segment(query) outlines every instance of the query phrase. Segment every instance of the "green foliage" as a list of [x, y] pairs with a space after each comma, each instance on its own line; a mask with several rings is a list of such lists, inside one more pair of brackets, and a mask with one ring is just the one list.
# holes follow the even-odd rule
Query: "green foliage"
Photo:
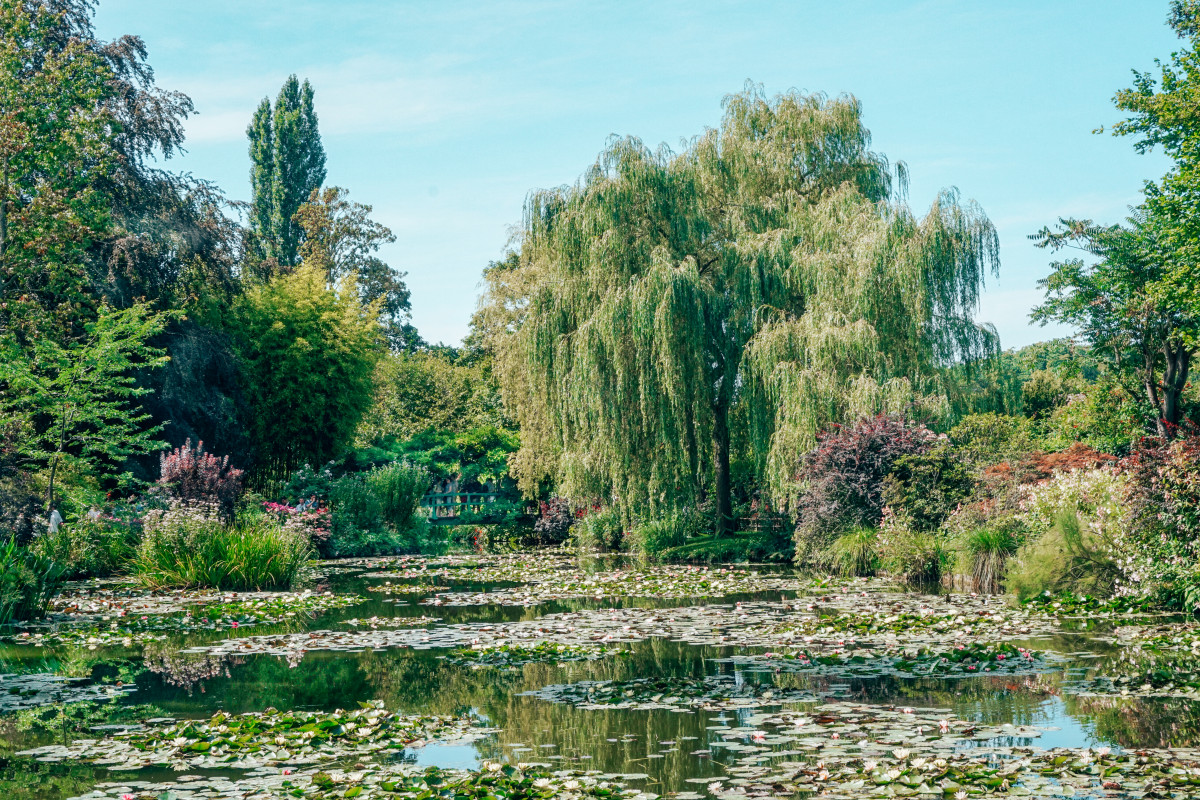
[[294, 504], [304, 501], [314, 497], [320, 502], [325, 503], [329, 501], [335, 479], [332, 469], [332, 464], [327, 464], [318, 470], [314, 470], [309, 464], [306, 464], [292, 474], [282, 490], [282, 498]]
[[898, 411], [917, 399], [940, 408], [944, 364], [995, 352], [995, 335], [970, 321], [984, 274], [997, 263], [997, 235], [979, 208], [944, 192], [923, 220], [893, 198], [888, 160], [872, 150], [857, 99], [791, 93], [769, 100], [754, 87], [726, 98], [724, 119], [678, 152], [648, 148], [636, 139], [613, 139], [576, 186], [533, 193], [527, 204], [518, 266], [489, 272], [498, 374], [507, 406], [518, 416], [523, 443], [513, 468], [528, 493], [550, 476], [568, 498], [612, 497], [626, 516], [660, 517], [712, 493], [719, 532], [728, 533], [732, 524], [730, 446], [744, 441], [759, 473], [780, 496], [790, 494], [796, 464], [828, 422], [886, 410]]
[[1011, 530], [1004, 528], [979, 528], [967, 532], [959, 541], [961, 563], [964, 572], [971, 577], [975, 591], [993, 594], [999, 593], [1007, 562], [1020, 546], [1020, 541]]
[[686, 545], [690, 539], [695, 539], [713, 533], [713, 520], [695, 511], [677, 514], [665, 519], [646, 522], [636, 527], [629, 535], [631, 548], [642, 557], [650, 560], [661, 559], [666, 552]]
[[1107, 597], [1113, 593], [1121, 573], [1113, 557], [1114, 543], [1103, 526], [1088, 524], [1077, 509], [1063, 508], [1056, 514], [1053, 527], [1046, 533], [1023, 544], [1009, 568], [1005, 579], [1006, 589], [1023, 601], [1048, 592], [1052, 595], [1065, 594]]
[[102, 520], [95, 521], [84, 518], [61, 526], [57, 533], [43, 532], [30, 543], [30, 550], [40, 556], [61, 566], [66, 579], [77, 579], [91, 577], [107, 577], [126, 570], [136, 558], [141, 535], [139, 530], [133, 526]]
[[874, 574], [879, 565], [879, 537], [877, 528], [861, 527], [844, 532], [834, 540], [828, 556], [828, 564], [845, 576], [869, 576]]
[[1022, 404], [1025, 415], [1031, 419], [1038, 420], [1044, 419], [1067, 401], [1067, 392], [1062, 376], [1050, 370], [1039, 370], [1032, 373], [1022, 386]]
[[177, 588], [211, 588], [242, 591], [290, 588], [312, 554], [307, 537], [284, 527], [268, 516], [244, 514], [228, 525], [215, 516], [182, 507], [175, 507], [165, 512], [151, 512], [146, 518], [144, 535], [134, 566], [134, 575], [141, 584], [152, 589]]
[[1031, 422], [1026, 417], [1008, 416], [989, 413], [970, 415], [962, 419], [948, 432], [948, 439], [953, 448], [954, 455], [971, 471], [977, 472], [1000, 463], [1024, 457], [1039, 448], [1038, 436]]
[[612, 552], [621, 551], [626, 548], [625, 533], [626, 527], [618, 510], [612, 507], [587, 514], [573, 526], [572, 533], [575, 545], [580, 551], [591, 551]]
[[1131, 446], [1146, 434], [1147, 420], [1155, 416], [1142, 399], [1130, 395], [1129, 391], [1109, 380], [1101, 380], [1070, 396], [1067, 403], [1057, 408], [1045, 422], [1045, 447], [1050, 450], [1065, 450], [1075, 443], [1082, 443], [1101, 452], [1121, 455], [1129, 452]]
[[108, 201], [96, 186], [96, 177], [112, 170], [118, 157], [114, 139], [115, 121], [107, 105], [117, 88], [110, 65], [80, 37], [64, 41], [62, 19], [53, 6], [43, 3], [7, 2], [0, 7], [0, 141], [0, 297], [0, 330], [20, 329], [29, 339], [60, 339], [89, 317], [94, 305], [86, 269], [86, 252], [92, 241], [105, 235], [111, 224]]
[[6, 388], [0, 395], [0, 416], [26, 421], [16, 430], [24, 436], [14, 446], [27, 468], [48, 470], [47, 509], [54, 505], [57, 473], [62, 468], [83, 472], [120, 469], [127, 458], [160, 449], [159, 427], [149, 424], [148, 417], [135, 402], [149, 391], [138, 384], [136, 370], [160, 368], [166, 360], [161, 351], [147, 342], [165, 328], [164, 315], [152, 313], [146, 305], [138, 304], [123, 310], [102, 309], [94, 322], [85, 324], [86, 336], [61, 346], [48, 336], [23, 349], [14, 338], [0, 339], [0, 384]]
[[403, 530], [414, 525], [414, 516], [418, 503], [430, 487], [430, 476], [424, 468], [405, 462], [396, 462], [390, 465], [373, 470], [365, 476], [365, 486], [378, 499], [381, 517], [385, 524], [396, 530]]
[[250, 227], [261, 258], [272, 259], [280, 266], [291, 267], [297, 263], [303, 235], [301, 226], [295, 218], [298, 210], [323, 183], [326, 175], [325, 156], [313, 103], [313, 90], [307, 79], [301, 84], [294, 74], [284, 82], [273, 108], [267, 97], [261, 102], [247, 131], [250, 140], [251, 186]]
[[1046, 290], [1046, 301], [1034, 311], [1033, 319], [1043, 322], [1056, 321], [1075, 326], [1096, 356], [1106, 359], [1117, 376], [1125, 377], [1147, 397], [1161, 436], [1182, 421], [1182, 398], [1187, 385], [1190, 363], [1200, 339], [1200, 318], [1192, 312], [1200, 303], [1200, 297], [1180, 290], [1189, 275], [1176, 262], [1176, 255], [1168, 248], [1155, 227], [1161, 222], [1138, 210], [1124, 226], [1097, 226], [1088, 221], [1063, 219], [1057, 232], [1045, 228], [1033, 237], [1040, 246], [1057, 250], [1072, 245], [1096, 257], [1094, 264], [1075, 259], [1052, 263], [1052, 274], [1039, 284]]
[[885, 504], [898, 516], [903, 516], [909, 526], [919, 531], [935, 531], [972, 493], [974, 481], [963, 460], [947, 441], [939, 441], [924, 451], [900, 455], [892, 465], [891, 471], [884, 480], [882, 496]]
[[64, 580], [65, 568], [28, 548], [19, 546], [13, 538], [0, 544], [0, 624], [43, 617], [48, 605]]
[[412, 353], [392, 353], [380, 361], [375, 378], [376, 389], [372, 409], [363, 419], [356, 436], [360, 446], [384, 443], [389, 440], [405, 441], [432, 431], [450, 438], [474, 429], [500, 429], [499, 399], [481, 365], [454, 363], [444, 355], [423, 351]]
[[353, 279], [346, 279], [335, 288], [327, 287], [322, 271], [305, 264], [291, 273], [249, 290], [235, 305], [234, 333], [243, 363], [248, 396], [254, 409], [254, 431], [258, 452], [257, 477], [281, 479], [305, 463], [325, 463], [343, 453], [350, 444], [356, 427], [371, 401], [372, 376], [380, 351], [376, 310], [360, 304]]
[[936, 532], [918, 531], [897, 522], [883, 526], [878, 537], [878, 556], [880, 568], [889, 575], [914, 585], [935, 585], [953, 564], [953, 557], [944, 544], [943, 537]]
[[304, 262], [324, 271], [332, 284], [348, 276], [354, 276], [363, 305], [375, 303], [379, 311], [379, 319], [391, 348], [397, 352], [413, 348], [420, 344], [420, 338], [410, 323], [410, 293], [404, 281], [405, 273], [395, 270], [377, 256], [380, 246], [396, 242], [391, 230], [370, 218], [372, 207], [346, 200], [347, 191], [338, 186], [319, 191], [315, 189], [294, 215], [305, 236], [299, 253]]
[[429, 475], [422, 467], [398, 462], [363, 474], [346, 475], [329, 484], [328, 497], [332, 510], [331, 537], [320, 545], [323, 554], [330, 557], [361, 556], [418, 552], [421, 548], [428, 533], [425, 521], [416, 517], [417, 504], [429, 487]]

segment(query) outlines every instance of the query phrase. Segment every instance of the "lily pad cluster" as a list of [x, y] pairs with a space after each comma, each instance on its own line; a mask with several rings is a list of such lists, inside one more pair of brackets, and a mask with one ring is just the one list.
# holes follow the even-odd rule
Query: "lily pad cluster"
[[231, 714], [219, 713], [207, 720], [186, 720], [159, 727], [145, 727], [94, 740], [80, 740], [69, 745], [50, 745], [18, 753], [46, 762], [69, 761], [97, 764], [126, 771], [161, 765], [176, 770], [218, 767], [248, 769], [271, 765], [321, 764], [348, 757], [363, 758], [438, 741], [468, 742], [491, 732], [475, 717], [406, 716], [390, 712], [378, 704], [370, 704], [353, 711], [313, 712], [267, 710], [262, 713]]
[[454, 664], [468, 665], [476, 668], [489, 667], [510, 667], [533, 663], [543, 663], [558, 664], [576, 661], [597, 660], [608, 656], [625, 655], [629, 651], [603, 646], [587, 646], [558, 644], [545, 641], [530, 646], [503, 644], [455, 649], [445, 659]]
[[566, 800], [653, 800], [657, 796], [628, 787], [619, 781], [622, 776], [596, 772], [550, 771], [540, 766], [485, 763], [480, 770], [451, 770], [402, 764], [372, 765], [351, 771], [341, 769], [262, 772], [236, 780], [220, 777], [185, 776], [190, 780], [167, 783], [138, 782], [101, 784], [95, 792], [73, 800], [99, 800], [103, 798], [134, 800], [159, 800], [176, 794], [199, 800], [234, 797], [273, 798], [308, 798], [312, 800], [355, 798], [370, 800], [381, 798], [428, 800], [432, 798], [540, 800], [559, 798]]
[[494, 605], [531, 606], [555, 600], [571, 598], [612, 598], [629, 597], [665, 599], [712, 598], [766, 591], [798, 591], [801, 583], [795, 578], [768, 576], [751, 569], [727, 567], [660, 566], [591, 573], [547, 567], [530, 568], [540, 577], [532, 577], [528, 574], [507, 579], [532, 580], [532, 585], [486, 592], [464, 592], [444, 593], [423, 602], [435, 605], [463, 606], [468, 605]]
[[27, 708], [40, 707], [56, 704], [90, 701], [94, 702], [113, 699], [136, 690], [136, 686], [128, 683], [101, 682], [80, 678], [70, 678], [49, 674], [25, 674], [19, 675], [0, 675], [0, 713]]
[[715, 661], [754, 668], [764, 671], [852, 676], [948, 677], [987, 674], [1012, 674], [1044, 671], [1049, 665], [1043, 653], [1006, 643], [998, 644], [973, 642], [946, 649], [920, 648], [891, 648], [881, 651], [865, 649], [848, 652], [816, 653], [807, 650], [723, 658]]

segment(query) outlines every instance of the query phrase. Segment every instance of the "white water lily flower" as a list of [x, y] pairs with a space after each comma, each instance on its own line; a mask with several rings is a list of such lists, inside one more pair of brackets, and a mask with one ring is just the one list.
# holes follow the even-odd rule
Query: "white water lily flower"
[[946, 766], [948, 762], [943, 758], [938, 758], [933, 762], [937, 767], [941, 768]]
[[563, 783], [563, 788], [569, 791], [573, 791], [579, 789], [581, 785], [578, 780], [569, 780]]
[[906, 759], [910, 755], [910, 751], [906, 749], [897, 749], [893, 750], [893, 754], [898, 760], [902, 760]]
[[711, 793], [716, 793], [722, 790], [722, 784], [713, 782], [707, 785], [707, 790]]
[[960, 790], [955, 793], [955, 800], [966, 800], [967, 796], [967, 792]]
[[551, 781], [547, 778], [538, 778], [533, 783], [534, 788], [547, 788], [551, 785]]
[[894, 768], [887, 771], [884, 775], [890, 780], [894, 780], [901, 776], [901, 771]]
[[871, 771], [875, 769], [877, 765], [877, 762], [873, 760], [864, 761], [864, 770]]
[[1101, 747], [1096, 750], [1097, 755], [1102, 757], [1110, 754], [1111, 750], [1109, 747]]
[[918, 758], [911, 761], [912, 767], [917, 768], [921, 767], [927, 763], [927, 759], [923, 758]]

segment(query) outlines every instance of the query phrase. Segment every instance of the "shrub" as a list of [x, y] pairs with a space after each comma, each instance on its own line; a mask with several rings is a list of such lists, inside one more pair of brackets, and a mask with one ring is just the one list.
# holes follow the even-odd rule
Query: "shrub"
[[575, 544], [577, 548], [587, 551], [595, 550], [605, 552], [623, 550], [625, 546], [624, 535], [625, 527], [617, 510], [613, 509], [606, 509], [586, 515], [573, 528]]
[[1038, 449], [1038, 440], [1032, 423], [1024, 417], [1010, 416], [993, 413], [983, 413], [966, 416], [948, 432], [948, 439], [955, 452], [968, 468], [977, 471], [1006, 461], [1019, 460]]
[[878, 566], [878, 529], [867, 527], [859, 527], [841, 534], [835, 540], [830, 551], [829, 564], [844, 576], [869, 576], [874, 574]]
[[67, 579], [91, 577], [107, 577], [125, 569], [135, 559], [141, 534], [139, 528], [106, 520], [84, 520], [62, 525], [56, 533], [45, 532], [34, 539], [29, 545], [33, 552], [61, 566]]
[[650, 560], [662, 558], [672, 549], [682, 547], [687, 544], [689, 537], [689, 521], [683, 516], [674, 516], [666, 519], [648, 522], [639, 526], [630, 533], [631, 547], [643, 557]]
[[243, 471], [230, 466], [228, 457], [219, 458], [203, 451], [203, 442], [198, 441], [194, 449], [189, 438], [184, 445], [160, 454], [160, 472], [159, 485], [165, 488], [171, 497], [184, 503], [214, 504], [227, 519], [232, 517], [238, 500], [243, 490]]
[[1082, 393], [1068, 396], [1066, 404], [1054, 410], [1046, 422], [1046, 440], [1049, 449], [1063, 450], [1077, 443], [1106, 453], [1117, 454], [1127, 453], [1144, 434], [1146, 420], [1154, 417], [1146, 411], [1141, 400], [1128, 394], [1123, 388], [1105, 383], [1086, 386]]
[[423, 468], [403, 462], [396, 462], [361, 475], [347, 475], [333, 482], [328, 492], [332, 513], [329, 538], [317, 544], [325, 557], [345, 557], [418, 552], [427, 533], [427, 525], [416, 517], [417, 505], [429, 486], [428, 474]]
[[139, 548], [135, 565], [135, 575], [142, 584], [150, 588], [213, 588], [242, 591], [286, 588], [292, 585], [311, 554], [310, 544], [304, 536], [285, 528], [269, 516], [243, 514], [231, 522], [222, 521], [212, 507], [189, 507], [176, 504], [166, 511], [149, 513], [145, 519], [143, 540]]
[[1123, 591], [1151, 591], [1154, 584], [1165, 591], [1175, 603], [1183, 604], [1185, 589], [1196, 584], [1198, 563], [1197, 538], [1200, 534], [1200, 433], [1193, 429], [1185, 429], [1174, 440], [1166, 441], [1156, 437], [1147, 437], [1139, 441], [1130, 455], [1121, 462], [1128, 483], [1127, 502], [1128, 524], [1126, 533], [1117, 540], [1123, 573]]
[[924, 451], [900, 455], [893, 464], [891, 473], [884, 478], [883, 499], [887, 507], [905, 518], [909, 526], [920, 531], [932, 531], [938, 529], [960, 504], [970, 496], [974, 482], [964, 463], [947, 442], [939, 441]]
[[335, 480], [332, 469], [333, 464], [331, 461], [319, 470], [315, 470], [308, 464], [293, 472], [288, 481], [283, 488], [283, 497], [294, 504], [315, 497], [318, 502], [323, 503], [329, 502]]
[[538, 544], [543, 545], [562, 544], [568, 537], [575, 520], [568, 501], [562, 498], [551, 498], [550, 500], [541, 502], [539, 516], [533, 527], [534, 536]]
[[431, 484], [429, 474], [424, 468], [402, 461], [373, 469], [363, 479], [367, 487], [378, 500], [380, 513], [385, 524], [395, 531], [400, 532], [412, 528], [414, 524], [414, 518], [419, 502], [429, 489]]
[[880, 567], [891, 576], [911, 584], [926, 585], [938, 583], [953, 559], [938, 534], [926, 531], [917, 531], [895, 518], [886, 518], [878, 536], [878, 553]]
[[821, 436], [816, 447], [806, 455], [799, 474], [805, 488], [798, 501], [798, 522], [796, 530], [796, 552], [798, 561], [813, 560], [829, 546], [834, 534], [858, 528], [878, 526], [882, 519], [884, 481], [900, 457], [928, 451], [936, 437], [925, 427], [891, 416], [879, 416], [862, 420], [850, 426], [836, 426]]
[[0, 623], [44, 617], [48, 605], [64, 579], [64, 568], [28, 548], [18, 545], [14, 537], [0, 544]]
[[1054, 526], [1045, 534], [1028, 542], [1019, 549], [1006, 577], [1007, 589], [1022, 600], [1047, 592], [1053, 595], [1068, 592], [1077, 596], [1110, 596], [1116, 588], [1120, 571], [1112, 555], [1113, 545], [1112, 539], [1104, 539], [1105, 527], [1087, 524], [1077, 509], [1062, 509], [1056, 513]]

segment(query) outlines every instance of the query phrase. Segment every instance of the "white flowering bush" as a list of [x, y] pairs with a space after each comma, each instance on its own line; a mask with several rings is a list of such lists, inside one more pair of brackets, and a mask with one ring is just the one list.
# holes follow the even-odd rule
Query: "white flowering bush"
[[1018, 512], [1017, 517], [1033, 531], [1044, 532], [1052, 529], [1057, 515], [1064, 511], [1076, 510], [1089, 520], [1089, 526], [1108, 537], [1115, 537], [1127, 522], [1125, 512], [1128, 481], [1124, 474], [1111, 467], [1056, 472], [1050, 479], [1031, 485], [1019, 487]]
[[1009, 570], [1007, 580], [1008, 588], [1022, 598], [1045, 592], [1106, 595], [1135, 587], [1136, 557], [1126, 537], [1129, 527], [1127, 508], [1128, 477], [1111, 466], [1097, 468], [1062, 471], [1037, 484], [1019, 488], [1017, 517], [1032, 534], [1018, 552]]

